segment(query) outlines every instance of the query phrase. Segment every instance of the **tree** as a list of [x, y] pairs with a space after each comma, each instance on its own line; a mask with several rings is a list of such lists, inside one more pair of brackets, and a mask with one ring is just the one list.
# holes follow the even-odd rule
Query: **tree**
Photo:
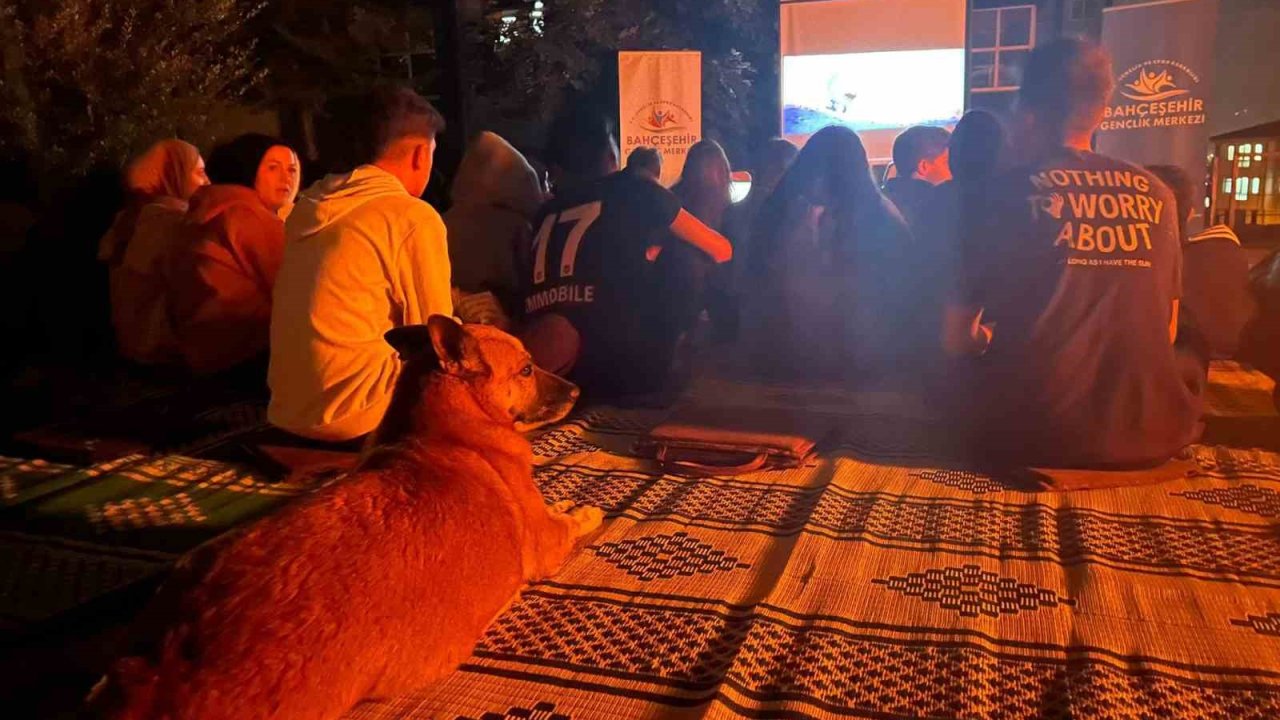
[[75, 178], [100, 163], [121, 163], [126, 157], [157, 138], [178, 136], [199, 142], [212, 134], [211, 118], [225, 104], [236, 100], [263, 76], [252, 58], [253, 43], [241, 33], [247, 22], [262, 9], [261, 3], [255, 0], [0, 0], [0, 102], [7, 110], [0, 122], [0, 152], [29, 154], [43, 178]]
[[357, 94], [382, 80], [403, 81], [428, 96], [440, 78], [436, 55], [434, 18], [428, 3], [418, 0], [274, 0], [252, 25], [255, 33], [261, 40], [257, 51], [269, 74], [262, 88], [264, 104], [279, 111], [283, 134], [309, 157], [320, 151], [314, 120], [329, 99]]
[[704, 134], [723, 142], [733, 155], [741, 157], [752, 139], [776, 131], [776, 119], [760, 109], [775, 107], [771, 78], [776, 60], [776, 1], [756, 0], [545, 0], [542, 18], [526, 15], [516, 22], [487, 21], [480, 29], [478, 63], [483, 71], [473, 103], [489, 115], [481, 119], [491, 125], [504, 119], [528, 119], [545, 123], [565, 101], [585, 100], [610, 109], [616, 105], [616, 51], [640, 49], [693, 49], [703, 52]]
[[432, 56], [434, 31], [431, 13], [419, 3], [408, 0], [275, 0], [256, 24], [259, 33], [264, 39], [260, 53], [270, 69], [270, 77], [266, 87], [272, 101], [297, 104], [317, 110], [327, 98], [365, 89], [380, 79], [392, 78], [424, 88], [433, 78], [432, 64], [421, 60]]

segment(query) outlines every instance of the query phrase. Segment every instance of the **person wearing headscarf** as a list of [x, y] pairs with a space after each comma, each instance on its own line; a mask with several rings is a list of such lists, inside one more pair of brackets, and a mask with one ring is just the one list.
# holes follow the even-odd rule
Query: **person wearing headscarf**
[[214, 184], [194, 194], [183, 225], [190, 239], [174, 257], [169, 297], [173, 323], [184, 363], [196, 374], [214, 374], [262, 357], [268, 346], [273, 288], [283, 255], [284, 223], [279, 216], [280, 210], [293, 202], [297, 192], [300, 164], [296, 152], [277, 138], [249, 133], [216, 148], [210, 155], [208, 173]]
[[128, 200], [99, 244], [99, 259], [107, 263], [112, 322], [118, 351], [124, 358], [145, 365], [163, 364], [177, 359], [177, 342], [172, 330], [167, 302], [168, 272], [171, 255], [184, 237], [180, 227], [191, 197], [199, 188], [209, 184], [203, 159], [194, 145], [171, 138], [158, 142], [130, 163], [124, 176]]
[[472, 140], [460, 164], [451, 186], [452, 206], [443, 216], [446, 229], [453, 284], [463, 296], [491, 291], [509, 315], [516, 313], [519, 288], [517, 273], [521, 258], [532, 245], [531, 221], [544, 200], [539, 177], [521, 153], [493, 132], [482, 132]]

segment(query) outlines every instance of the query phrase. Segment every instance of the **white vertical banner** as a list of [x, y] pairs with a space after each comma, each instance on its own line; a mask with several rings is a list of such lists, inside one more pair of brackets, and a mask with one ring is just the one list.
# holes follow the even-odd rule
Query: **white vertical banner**
[[619, 112], [622, 160], [624, 164], [634, 148], [644, 146], [655, 147], [661, 151], [663, 160], [662, 183], [667, 186], [673, 184], [681, 173], [689, 148], [702, 138], [701, 77], [701, 53], [694, 51], [638, 51], [619, 53]]

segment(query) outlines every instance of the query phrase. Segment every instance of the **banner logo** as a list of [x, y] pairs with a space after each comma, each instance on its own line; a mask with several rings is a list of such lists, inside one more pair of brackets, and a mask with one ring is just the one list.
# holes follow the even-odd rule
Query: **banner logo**
[[1188, 90], [1178, 88], [1167, 68], [1157, 74], [1140, 67], [1137, 80], [1126, 84], [1122, 86], [1121, 94], [1130, 99], [1137, 100], [1157, 101], [1188, 94]]
[[1162, 59], [1143, 61], [1127, 69], [1117, 80], [1117, 102], [1106, 107], [1101, 130], [1122, 130], [1203, 125], [1205, 121], [1204, 99], [1199, 91], [1200, 76], [1183, 63]]
[[691, 124], [692, 118], [691, 114], [675, 103], [663, 101], [655, 101], [640, 108], [632, 117], [633, 122], [645, 131], [656, 133], [666, 133], [684, 130]]

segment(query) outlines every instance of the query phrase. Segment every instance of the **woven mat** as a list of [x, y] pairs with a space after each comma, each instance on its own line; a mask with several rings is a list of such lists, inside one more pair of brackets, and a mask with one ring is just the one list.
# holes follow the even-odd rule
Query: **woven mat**
[[[1280, 717], [1280, 455], [1207, 446], [1195, 449], [1196, 472], [1187, 479], [1142, 487], [1065, 494], [1021, 492], [971, 470], [944, 466], [950, 430], [931, 420], [926, 409], [888, 393], [849, 393], [711, 381], [695, 386], [688, 401], [721, 405], [805, 407], [841, 417], [839, 440], [814, 468], [729, 479], [691, 480], [662, 475], [648, 462], [626, 457], [634, 438], [665, 417], [660, 410], [589, 409], [535, 439], [536, 479], [549, 503], [568, 498], [606, 508], [606, 531], [551, 580], [534, 585], [490, 630], [466, 665], [443, 684], [408, 696], [363, 704], [351, 718], [534, 719], [713, 717]], [[163, 570], [184, 550], [271, 509], [308, 488], [269, 483], [233, 464], [172, 456], [127, 458], [86, 468], [0, 458], [0, 620], [18, 626], [49, 617], [137, 578]], [[1269, 383], [1242, 367], [1218, 366], [1214, 372], [1214, 414], [1273, 414]]]
[[[842, 414], [841, 440], [816, 467], [729, 479], [693, 480], [663, 475], [648, 462], [624, 456], [636, 434], [661, 419], [659, 412], [598, 409], [538, 437], [536, 479], [548, 502], [569, 499], [606, 508], [607, 529], [552, 579], [535, 585], [490, 628], [471, 659], [445, 683], [408, 696], [362, 704], [348, 716], [353, 719], [434, 718], [441, 720], [796, 717], [1280, 718], [1280, 454], [1197, 446], [1192, 477], [1146, 486], [1073, 493], [1026, 493], [976, 472], [926, 462], [948, 439], [923, 409], [884, 393], [856, 396], [713, 381], [694, 388], [691, 401], [752, 407], [777, 403]], [[1231, 387], [1220, 391], [1240, 413], [1271, 391], [1244, 369], [1225, 368]]]
[[154, 573], [165, 571], [182, 553], [274, 508], [281, 502], [305, 490], [287, 483], [269, 483], [239, 466], [173, 455], [156, 457], [131, 456], [85, 468], [46, 462], [0, 457], [0, 627], [15, 629], [49, 618]]

